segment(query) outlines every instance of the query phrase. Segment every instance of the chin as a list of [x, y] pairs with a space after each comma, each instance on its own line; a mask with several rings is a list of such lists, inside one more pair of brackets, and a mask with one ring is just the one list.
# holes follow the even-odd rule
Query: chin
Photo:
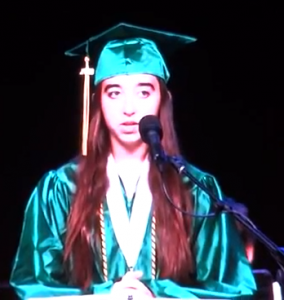
[[142, 142], [140, 135], [141, 134], [128, 134], [130, 135], [125, 134], [124, 135], [120, 137], [120, 141], [124, 144], [133, 145], [137, 144], [141, 144]]

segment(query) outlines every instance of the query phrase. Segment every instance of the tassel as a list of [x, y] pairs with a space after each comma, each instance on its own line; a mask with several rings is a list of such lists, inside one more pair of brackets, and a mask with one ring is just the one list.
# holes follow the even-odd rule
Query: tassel
[[89, 124], [90, 96], [90, 76], [95, 74], [94, 73], [94, 69], [89, 67], [89, 63], [90, 59], [87, 55], [84, 60], [85, 62], [85, 68], [81, 69], [80, 75], [84, 75], [84, 85], [83, 106], [83, 114], [82, 123], [83, 121], [82, 128], [82, 145], [81, 147], [82, 155], [85, 156], [87, 155], [87, 146], [88, 138]]

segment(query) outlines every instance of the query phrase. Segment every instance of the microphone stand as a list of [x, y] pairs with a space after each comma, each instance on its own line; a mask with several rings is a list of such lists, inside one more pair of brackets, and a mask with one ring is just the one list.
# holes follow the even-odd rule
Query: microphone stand
[[227, 213], [231, 213], [251, 234], [267, 248], [272, 256], [279, 267], [276, 278], [277, 281], [281, 287], [282, 293], [284, 288], [284, 249], [279, 247], [264, 234], [244, 215], [240, 212], [233, 208], [237, 207], [230, 200], [225, 198], [221, 200], [217, 197], [203, 184], [194, 177], [191, 173], [187, 171], [186, 166], [186, 162], [180, 157], [169, 156], [165, 155], [165, 160], [171, 164], [172, 164], [179, 174], [187, 177], [200, 188], [208, 194], [213, 200], [213, 204], [218, 211], [224, 211]]

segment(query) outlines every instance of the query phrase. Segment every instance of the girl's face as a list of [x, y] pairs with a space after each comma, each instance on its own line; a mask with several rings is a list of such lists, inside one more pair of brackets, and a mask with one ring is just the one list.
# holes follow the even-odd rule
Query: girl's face
[[158, 115], [161, 99], [160, 87], [158, 79], [155, 76], [146, 74], [136, 74], [134, 75], [119, 75], [106, 80], [102, 83], [101, 106], [105, 122], [110, 134], [111, 141], [121, 144], [126, 146], [132, 144], [142, 143], [138, 125], [141, 118], [147, 115]]

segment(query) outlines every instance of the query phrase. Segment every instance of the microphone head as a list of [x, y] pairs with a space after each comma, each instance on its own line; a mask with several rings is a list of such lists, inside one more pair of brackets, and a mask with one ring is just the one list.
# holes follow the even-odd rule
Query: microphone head
[[139, 125], [139, 130], [141, 137], [143, 141], [144, 142], [148, 144], [149, 142], [149, 133], [154, 133], [158, 135], [161, 141], [163, 134], [161, 124], [159, 118], [153, 115], [146, 115], [140, 120]]

